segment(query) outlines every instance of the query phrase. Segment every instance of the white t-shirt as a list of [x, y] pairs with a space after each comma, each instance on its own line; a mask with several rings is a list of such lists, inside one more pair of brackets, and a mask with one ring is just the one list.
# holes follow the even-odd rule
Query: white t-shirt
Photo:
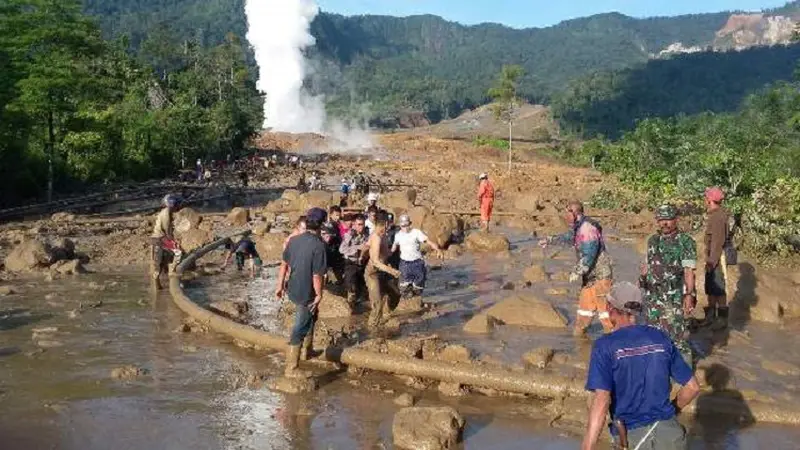
[[399, 246], [401, 260], [410, 262], [422, 259], [423, 256], [420, 250], [420, 245], [429, 239], [420, 229], [412, 229], [405, 233], [402, 229], [395, 235], [394, 244]]
[[374, 229], [375, 225], [370, 219], [366, 219], [365, 222], [365, 226], [367, 229], [370, 235], [371, 235]]

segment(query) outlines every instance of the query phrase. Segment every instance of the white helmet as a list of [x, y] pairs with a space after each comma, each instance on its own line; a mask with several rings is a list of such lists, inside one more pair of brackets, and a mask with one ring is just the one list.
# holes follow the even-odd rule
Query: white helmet
[[480, 180], [486, 179], [488, 178], [488, 174], [486, 173], [481, 173], [479, 177]]
[[369, 193], [367, 197], [367, 201], [370, 202], [377, 202], [378, 198], [379, 197], [377, 193]]
[[407, 215], [401, 215], [398, 221], [398, 225], [402, 227], [410, 226], [411, 225], [411, 221], [409, 216]]

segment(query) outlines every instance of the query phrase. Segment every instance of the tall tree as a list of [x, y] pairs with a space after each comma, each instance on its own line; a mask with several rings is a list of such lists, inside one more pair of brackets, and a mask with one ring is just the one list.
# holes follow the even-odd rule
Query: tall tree
[[512, 131], [516, 113], [520, 103], [520, 99], [518, 95], [519, 85], [519, 80], [524, 74], [522, 67], [518, 65], [504, 65], [492, 88], [489, 89], [488, 94], [494, 101], [492, 108], [495, 118], [502, 121], [507, 124], [509, 129], [508, 170], [511, 171], [512, 165]]

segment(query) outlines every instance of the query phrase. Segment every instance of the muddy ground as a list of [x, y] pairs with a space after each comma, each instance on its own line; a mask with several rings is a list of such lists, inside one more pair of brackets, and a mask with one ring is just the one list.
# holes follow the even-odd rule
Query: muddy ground
[[[87, 258], [88, 275], [61, 275], [42, 268], [23, 273], [0, 272], [1, 288], [12, 292], [0, 298], [0, 355], [5, 369], [0, 376], [0, 391], [5, 413], [0, 421], [4, 449], [67, 448], [157, 448], [392, 448], [391, 425], [397, 395], [409, 392], [423, 405], [451, 404], [467, 418], [464, 448], [576, 448], [583, 412], [556, 414], [549, 400], [481, 393], [463, 386], [458, 392], [440, 392], [437, 386], [375, 373], [358, 376], [341, 372], [327, 378], [318, 392], [305, 396], [286, 396], [266, 390], [260, 381], [281, 371], [281, 355], [239, 347], [220, 335], [193, 331], [165, 293], [150, 293], [145, 273], [150, 225], [147, 214], [137, 217], [88, 226], [80, 216], [66, 220], [40, 219], [3, 225], [0, 234], [1, 257], [23, 239], [69, 237]], [[435, 264], [426, 298], [432, 309], [396, 318], [391, 338], [435, 337], [468, 348], [472, 361], [582, 377], [592, 341], [572, 338], [570, 328], [499, 326], [486, 336], [464, 332], [464, 323], [512, 295], [532, 295], [549, 303], [572, 324], [578, 288], [558, 279], [571, 265], [571, 252], [539, 251], [534, 237], [563, 230], [558, 207], [568, 198], [588, 199], [593, 191], [612, 182], [589, 170], [562, 166], [523, 147], [514, 173], [504, 172], [504, 155], [493, 148], [476, 148], [466, 141], [396, 133], [378, 138], [382, 146], [375, 159], [362, 156], [328, 157], [315, 164], [309, 156], [304, 171], [318, 170], [330, 185], [360, 169], [390, 184], [416, 186], [417, 203], [438, 211], [457, 211], [469, 234], [476, 218], [465, 213], [475, 209], [476, 174], [488, 170], [498, 186], [497, 210], [518, 215], [498, 218], [497, 229], [510, 238], [511, 251], [488, 255], [465, 252]], [[691, 341], [702, 358], [698, 367], [728, 378], [715, 393], [707, 381], [704, 395], [726, 396], [737, 402], [792, 406], [799, 403], [800, 352], [788, 345], [798, 329], [793, 300], [797, 290], [790, 269], [764, 269], [745, 261], [731, 274], [737, 305], [733, 330], [723, 333], [698, 332]], [[279, 306], [272, 297], [275, 268], [265, 270], [261, 279], [250, 281], [231, 270], [219, 273], [221, 253], [204, 257], [199, 270], [185, 281], [188, 296], [202, 305], [218, 300], [247, 300], [250, 305], [249, 324], [280, 333], [285, 331], [278, 317]], [[282, 167], [252, 174], [250, 188], [193, 206], [203, 217], [204, 240], [238, 228], [226, 215], [232, 206], [250, 207], [251, 225], [268, 222], [279, 232], [293, 216], [263, 212], [265, 206], [295, 184], [300, 172]], [[690, 430], [693, 448], [795, 448], [800, 429], [759, 423], [745, 417], [715, 418], [687, 416], [682, 418]], [[635, 279], [642, 237], [652, 230], [651, 217], [589, 210], [607, 224], [618, 279]], [[270, 150], [308, 151], [319, 138], [303, 141], [290, 136], [271, 136], [262, 143]], [[523, 355], [546, 346], [556, 353], [545, 369], [525, 367]], [[526, 287], [524, 272], [534, 264], [554, 276]], [[362, 317], [356, 316], [332, 327], [352, 331], [359, 341]], [[601, 333], [596, 323], [589, 338]]]

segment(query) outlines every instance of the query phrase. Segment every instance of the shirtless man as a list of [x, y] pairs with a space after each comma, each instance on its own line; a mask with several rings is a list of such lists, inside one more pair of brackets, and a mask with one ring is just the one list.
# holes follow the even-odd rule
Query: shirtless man
[[384, 238], [386, 231], [387, 222], [385, 217], [379, 216], [376, 221], [373, 233], [371, 234], [368, 242], [369, 250], [369, 260], [367, 263], [365, 273], [365, 280], [369, 296], [371, 311], [368, 323], [370, 328], [379, 328], [386, 306], [383, 294], [387, 290], [386, 284], [388, 280], [384, 279], [387, 275], [396, 278], [400, 277], [400, 272], [385, 263], [390, 255], [390, 250]]

